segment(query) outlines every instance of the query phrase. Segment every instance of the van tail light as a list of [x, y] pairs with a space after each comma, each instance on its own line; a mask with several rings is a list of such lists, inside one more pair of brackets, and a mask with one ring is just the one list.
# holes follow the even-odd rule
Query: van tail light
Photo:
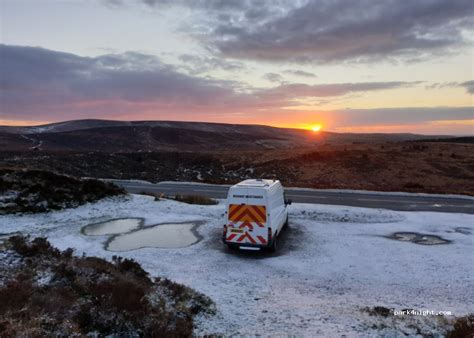
[[268, 243], [270, 243], [272, 239], [272, 230], [269, 226], [268, 231]]

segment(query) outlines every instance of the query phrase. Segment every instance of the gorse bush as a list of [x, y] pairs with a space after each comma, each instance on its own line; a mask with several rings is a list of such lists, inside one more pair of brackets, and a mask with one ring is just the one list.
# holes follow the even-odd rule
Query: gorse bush
[[114, 256], [111, 262], [95, 257], [75, 257], [71, 249], [60, 251], [43, 238], [30, 239], [22, 236], [14, 236], [7, 241], [7, 254], [21, 257], [21, 264], [0, 266], [7, 273], [0, 277], [0, 337], [15, 336], [60, 336], [97, 334], [101, 336], [151, 336], [184, 337], [192, 335], [194, 316], [199, 313], [213, 313], [212, 300], [184, 286], [165, 279], [152, 280], [139, 264], [133, 260]]
[[10, 193], [10, 199], [5, 199], [0, 205], [0, 214], [20, 212], [29, 212], [34, 213], [73, 207], [89, 202], [93, 202], [106, 197], [125, 194], [124, 190], [110, 183], [91, 179], [78, 179], [71, 177], [50, 172], [37, 170], [8, 170], [4, 169], [0, 171], [0, 191], [4, 194]]
[[472, 313], [468, 315], [463, 317], [458, 318], [455, 322], [452, 330], [449, 331], [446, 335], [446, 337], [451, 338], [469, 338], [474, 337], [474, 313]]

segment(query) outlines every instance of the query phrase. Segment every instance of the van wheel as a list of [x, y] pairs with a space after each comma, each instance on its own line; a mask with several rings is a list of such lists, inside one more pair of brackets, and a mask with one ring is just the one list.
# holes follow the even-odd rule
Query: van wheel
[[283, 228], [287, 228], [289, 223], [289, 217], [287, 214], [286, 220], [283, 226]]
[[233, 251], [238, 250], [239, 246], [238, 248], [238, 245], [229, 243], [227, 243], [228, 249], [233, 250]]
[[270, 247], [268, 247], [268, 252], [273, 253], [275, 253], [277, 250], [277, 238], [275, 235], [275, 238], [274, 238], [272, 243]]

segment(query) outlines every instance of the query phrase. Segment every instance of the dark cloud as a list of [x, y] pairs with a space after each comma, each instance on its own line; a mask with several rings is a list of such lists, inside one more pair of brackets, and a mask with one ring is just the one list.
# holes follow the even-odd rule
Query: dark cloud
[[448, 88], [459, 87], [459, 83], [457, 82], [436, 82], [438, 83], [433, 83], [425, 86], [426, 89], [441, 89]]
[[474, 94], [474, 80], [470, 80], [472, 81], [461, 82], [445, 82], [433, 83], [429, 85], [426, 86], [426, 89], [433, 89], [454, 88], [463, 88], [470, 94]]
[[469, 94], [474, 94], [474, 80], [469, 81], [465, 82], [464, 82], [459, 85], [462, 87], [464, 87]]
[[261, 90], [259, 93], [261, 98], [269, 99], [272, 98], [276, 100], [291, 100], [297, 98], [303, 98], [312, 97], [316, 98], [327, 97], [338, 97], [353, 93], [393, 89], [412, 86], [422, 82], [406, 82], [394, 81], [392, 82], [375, 82], [353, 83], [321, 84], [314, 85], [302, 84], [283, 84], [277, 87]]
[[239, 113], [251, 116], [261, 111], [282, 112], [300, 98], [338, 98], [349, 94], [394, 89], [418, 84], [418, 82], [380, 82], [321, 84], [315, 85], [283, 83], [273, 88], [252, 88], [233, 81], [219, 81], [186, 74], [150, 55], [130, 52], [121, 54], [110, 54], [94, 57], [86, 57], [34, 47], [27, 47], [0, 45], [1, 71], [1, 113], [4, 117], [22, 117], [49, 118], [61, 115], [64, 119], [90, 117], [111, 117], [119, 115], [131, 116], [145, 112], [153, 116], [162, 116], [163, 112], [180, 115], [209, 113], [220, 115]]
[[232, 33], [220, 34], [220, 28], [216, 27], [214, 45], [222, 54], [239, 58], [256, 59], [275, 61], [285, 61], [290, 60], [301, 61], [336, 62], [346, 60], [363, 61], [401, 56], [411, 58], [436, 53], [458, 47], [464, 43], [462, 29], [472, 28], [473, 4], [470, 0], [379, 1], [366, 0], [356, 1], [333, 0], [335, 1], [312, 1], [301, 7], [290, 11], [286, 15], [254, 27], [246, 25], [236, 25]]
[[292, 75], [308, 78], [315, 78], [317, 77], [315, 74], [308, 72], [300, 70], [292, 70], [288, 69], [283, 72]]
[[263, 78], [271, 82], [278, 82], [280, 83], [284, 81], [283, 77], [280, 74], [276, 73], [267, 73], [263, 75]]
[[[273, 14], [280, 12], [282, 7], [288, 7], [291, 1], [279, 0], [208, 0], [141, 0], [141, 2], [151, 7], [181, 6], [211, 12], [226, 13], [231, 14], [234, 16], [241, 15], [242, 18], [248, 19], [265, 18]], [[107, 0], [110, 1], [115, 2], [118, 0]]]
[[0, 54], [2, 69], [0, 88], [2, 108], [3, 112], [14, 112], [43, 111], [64, 109], [64, 105], [82, 105], [85, 111], [88, 104], [109, 101], [120, 101], [140, 103], [146, 102], [159, 104], [170, 107], [192, 105], [207, 105], [212, 102], [238, 97], [229, 83], [190, 76], [179, 72], [173, 67], [162, 63], [157, 57], [136, 53], [110, 54], [91, 58], [39, 48], [0, 45]]
[[337, 119], [340, 126], [360, 126], [378, 124], [384, 125], [411, 124], [416, 124], [431, 121], [472, 120], [472, 107], [402, 107], [398, 108], [387, 108], [365, 109], [351, 109], [329, 112], [331, 118]]
[[330, 62], [353, 61], [364, 62], [376, 60], [386, 60], [401, 59], [412, 62], [424, 60], [428, 57], [452, 52], [467, 44], [462, 31], [472, 30], [474, 7], [472, 0], [426, 0], [410, 1], [388, 0], [360, 0], [356, 1], [336, 0], [273, 1], [251, 0], [141, 0], [152, 7], [175, 6], [186, 6], [202, 12], [195, 16], [196, 23], [188, 25], [188, 32], [202, 41], [205, 46], [223, 55], [236, 58], [271, 61]]
[[191, 54], [183, 54], [179, 56], [179, 60], [183, 62], [183, 68], [188, 72], [192, 74], [200, 74], [208, 72], [214, 70], [219, 69], [232, 72], [237, 71], [241, 71], [246, 68], [242, 62], [225, 60], [226, 59], [207, 56], [202, 56]]

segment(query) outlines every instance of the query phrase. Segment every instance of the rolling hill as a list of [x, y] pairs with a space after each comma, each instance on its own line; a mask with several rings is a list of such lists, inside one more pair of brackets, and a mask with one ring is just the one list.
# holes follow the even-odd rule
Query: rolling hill
[[[144, 152], [169, 150], [176, 151], [209, 151], [230, 149], [243, 150], [274, 149], [283, 149], [309, 146], [317, 144], [375, 143], [391, 141], [424, 140], [427, 136], [411, 134], [346, 134], [327, 132], [314, 133], [308, 130], [272, 127], [260, 125], [246, 125], [194, 122], [158, 121], [122, 121], [100, 120], [76, 120], [31, 127], [20, 127], [0, 126], [0, 151], [6, 151], [10, 150], [17, 151], [36, 149], [51, 151], [90, 151], [113, 152]], [[436, 136], [436, 138], [445, 138], [448, 136]]]

